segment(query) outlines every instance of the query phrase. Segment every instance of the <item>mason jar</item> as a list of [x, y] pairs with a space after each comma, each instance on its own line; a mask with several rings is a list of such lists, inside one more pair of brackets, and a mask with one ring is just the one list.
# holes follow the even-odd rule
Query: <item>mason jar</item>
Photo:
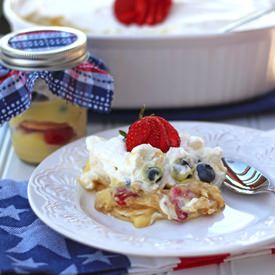
[[[87, 110], [62, 99], [56, 96], [49, 90], [48, 86], [42, 78], [35, 82], [34, 88], [30, 95], [32, 99], [30, 108], [21, 114], [11, 119], [9, 123], [11, 130], [14, 149], [19, 158], [29, 163], [36, 164], [40, 163], [44, 158], [62, 146], [86, 135], [87, 115]], [[86, 35], [81, 32], [70, 28], [59, 28], [50, 27], [30, 30], [27, 34], [36, 36], [40, 31], [53, 36], [48, 41], [53, 44], [48, 47], [42, 44], [39, 46], [39, 39], [35, 40], [38, 46], [32, 45], [23, 50], [20, 47], [24, 47], [23, 40], [26, 31], [13, 33], [4, 37], [1, 45], [2, 49], [2, 59], [3, 63], [7, 68], [19, 71], [31, 72], [38, 71], [60, 71], [75, 67], [87, 59]], [[68, 45], [64, 40], [53, 38], [60, 32], [68, 33]], [[20, 42], [19, 49], [15, 45]], [[54, 43], [58, 44], [55, 48]]]
[[86, 135], [87, 113], [86, 109], [79, 107], [57, 97], [52, 94], [44, 82], [38, 81], [32, 94], [32, 101], [31, 106], [28, 110], [12, 119], [11, 119], [9, 123], [11, 131], [12, 143], [16, 154], [23, 160], [30, 163], [37, 164], [39, 163], [50, 154], [64, 145], [82, 137]]

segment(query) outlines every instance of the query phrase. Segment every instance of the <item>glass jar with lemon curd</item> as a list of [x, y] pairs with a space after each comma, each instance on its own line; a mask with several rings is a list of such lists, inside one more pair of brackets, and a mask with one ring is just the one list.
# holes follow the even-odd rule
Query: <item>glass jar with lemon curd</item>
[[32, 100], [31, 107], [26, 111], [20, 115], [10, 120], [10, 126], [12, 133], [12, 141], [15, 151], [20, 158], [25, 161], [30, 163], [37, 164], [50, 154], [62, 146], [79, 138], [85, 136], [86, 132], [87, 110], [60, 99], [49, 92], [45, 83], [38, 81], [34, 92], [32, 92]]
[[[38, 79], [33, 86], [33, 91], [30, 91], [31, 105], [26, 111], [10, 120], [10, 126], [12, 133], [12, 141], [15, 151], [20, 158], [28, 163], [37, 164], [54, 151], [64, 145], [85, 135], [86, 131], [87, 117], [86, 109], [80, 107], [67, 100], [62, 99], [54, 94], [43, 79]], [[53, 71], [60, 72], [69, 68], [73, 68], [86, 60], [88, 56], [86, 44], [86, 36], [81, 32], [71, 29], [63, 28], [62, 30], [53, 28], [47, 28], [45, 32], [49, 34], [48, 45], [38, 39], [32, 41], [31, 47], [27, 47], [19, 50], [13, 45], [20, 45], [17, 47], [25, 47], [25, 43], [30, 43], [23, 41], [24, 33], [18, 33], [6, 36], [4, 40], [1, 44], [2, 53], [1, 58], [5, 67], [19, 71], [29, 72], [42, 71]], [[31, 30], [30, 35], [39, 34], [40, 30]], [[61, 31], [65, 33], [64, 37], [56, 39]]]

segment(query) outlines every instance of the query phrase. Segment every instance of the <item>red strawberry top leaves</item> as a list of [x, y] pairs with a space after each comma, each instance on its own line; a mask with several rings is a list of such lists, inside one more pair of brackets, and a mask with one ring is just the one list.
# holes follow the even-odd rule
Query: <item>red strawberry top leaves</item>
[[126, 147], [128, 152], [132, 151], [133, 148], [141, 144], [149, 144], [156, 148], [159, 148], [162, 152], [166, 153], [170, 147], [180, 147], [180, 138], [177, 131], [168, 121], [161, 117], [157, 116], [146, 116], [137, 121], [130, 126], [127, 134], [126, 141]]

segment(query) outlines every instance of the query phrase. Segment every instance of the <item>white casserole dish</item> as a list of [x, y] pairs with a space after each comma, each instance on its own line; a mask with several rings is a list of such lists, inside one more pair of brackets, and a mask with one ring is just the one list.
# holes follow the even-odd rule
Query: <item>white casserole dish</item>
[[[91, 52], [102, 58], [111, 70], [115, 78], [116, 88], [113, 104], [113, 108], [138, 108], [144, 104], [152, 108], [163, 108], [203, 106], [235, 102], [248, 99], [265, 94], [275, 88], [275, 29], [269, 26], [264, 28], [223, 34], [193, 35], [160, 35], [152, 37], [147, 36], [141, 37], [129, 37], [114, 35], [105, 36], [89, 35], [89, 47]], [[21, 18], [14, 12], [12, 4], [20, 1], [4, 0], [4, 12], [14, 31], [27, 27], [35, 25]]]

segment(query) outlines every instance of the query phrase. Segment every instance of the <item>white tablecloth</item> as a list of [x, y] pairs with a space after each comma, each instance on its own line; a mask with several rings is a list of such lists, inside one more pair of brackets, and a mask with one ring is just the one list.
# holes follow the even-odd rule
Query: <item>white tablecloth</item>
[[[178, 274], [187, 275], [275, 275], [275, 255], [263, 255], [251, 258], [238, 260], [217, 265], [212, 265], [187, 269], [175, 272], [169, 272], [168, 275], [180, 275]], [[0, 178], [9, 178], [17, 180], [28, 179], [34, 167], [20, 161], [15, 154], [11, 146], [10, 138], [10, 134], [7, 126], [3, 126], [0, 130]], [[255, 128], [263, 130], [269, 130], [275, 128], [275, 113], [266, 115], [245, 117], [240, 119], [221, 121], [223, 123], [229, 123], [237, 125]], [[113, 128], [122, 125], [113, 123], [107, 124], [94, 123], [88, 126], [88, 135], [96, 132]], [[269, 134], [275, 135], [275, 130]]]

